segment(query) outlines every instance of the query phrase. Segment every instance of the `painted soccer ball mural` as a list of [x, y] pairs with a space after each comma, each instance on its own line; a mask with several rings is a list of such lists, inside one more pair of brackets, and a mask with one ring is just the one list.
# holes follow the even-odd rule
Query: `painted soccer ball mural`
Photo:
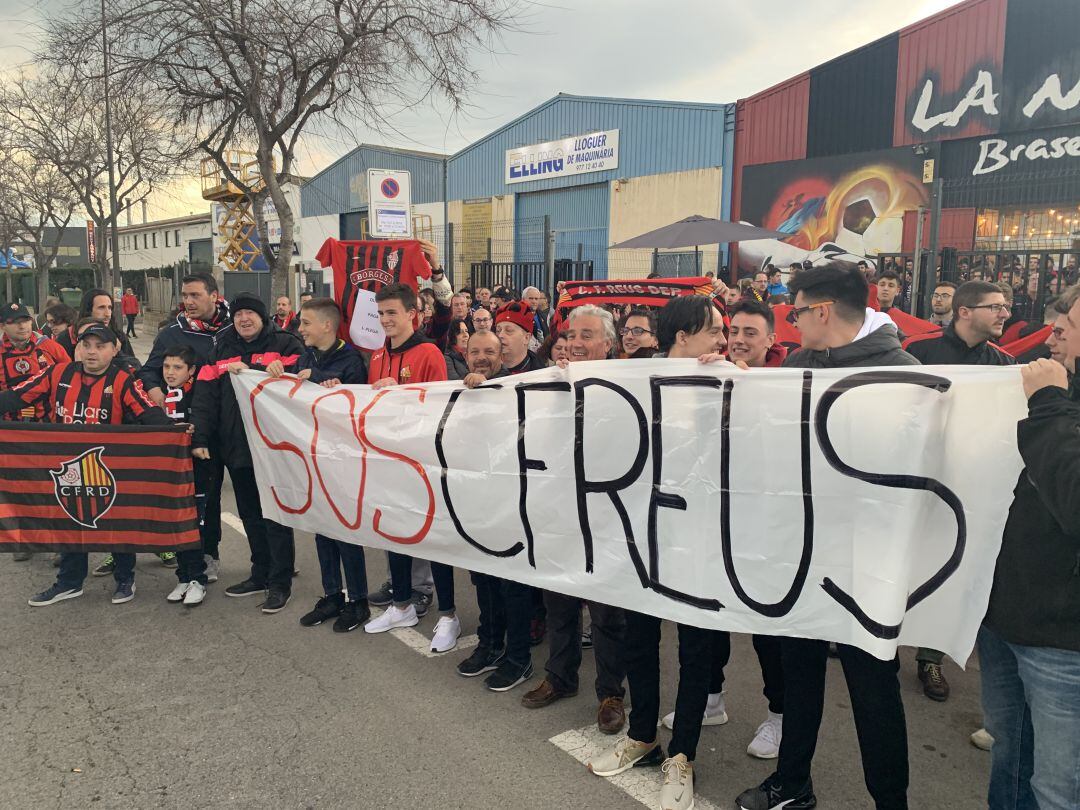
[[[904, 213], [926, 203], [927, 191], [913, 172], [890, 161], [872, 162], [838, 174], [834, 179], [831, 172], [806, 171], [813, 164], [835, 164], [837, 158], [746, 168], [743, 212], [746, 221], [791, 234], [783, 240], [758, 240], [739, 244], [739, 264], [742, 271], [752, 271], [771, 263], [783, 269], [793, 262], [819, 264], [835, 260], [853, 265], [863, 259], [875, 265], [878, 254], [898, 252], [901, 247]], [[760, 183], [750, 186], [756, 176], [760, 177]]]

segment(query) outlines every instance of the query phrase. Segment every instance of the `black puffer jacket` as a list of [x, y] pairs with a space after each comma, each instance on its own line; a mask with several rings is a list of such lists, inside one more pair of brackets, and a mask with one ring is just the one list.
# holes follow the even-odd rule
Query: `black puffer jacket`
[[206, 363], [200, 370], [195, 387], [192, 409], [195, 430], [192, 442], [192, 448], [209, 448], [212, 457], [216, 456], [229, 467], [248, 468], [253, 466], [242, 419], [227, 366], [235, 362], [243, 362], [252, 369], [263, 370], [274, 360], [280, 359], [288, 371], [294, 370], [304, 349], [296, 335], [279, 330], [271, 323], [266, 323], [260, 333], [251, 341], [245, 341], [231, 328], [219, 332]]
[[950, 324], [941, 332], [930, 333], [911, 337], [903, 344], [906, 351], [925, 365], [1011, 365], [1016, 362], [1011, 356], [994, 344], [986, 340], [973, 347], [969, 346], [956, 332], [954, 325]]
[[809, 368], [830, 368], [884, 366], [919, 365], [919, 361], [902, 349], [896, 330], [892, 325], [884, 324], [864, 337], [845, 346], [831, 349], [820, 350], [800, 349], [788, 355], [782, 367]]
[[1009, 642], [1020, 645], [1080, 651], [1080, 395], [1075, 378], [1070, 392], [1054, 387], [1042, 389], [1029, 399], [1029, 416], [1017, 424], [1018, 448], [1026, 466], [1019, 478], [1002, 539], [985, 624]]
[[231, 330], [232, 326], [226, 305], [221, 302], [213, 320], [209, 323], [193, 322], [183, 313], [178, 314], [175, 320], [157, 334], [150, 354], [138, 375], [145, 389], [163, 388], [164, 384], [162, 369], [165, 352], [169, 349], [181, 346], [188, 346], [195, 352], [197, 363], [200, 367], [207, 362], [213, 349], [215, 337], [227, 330]]

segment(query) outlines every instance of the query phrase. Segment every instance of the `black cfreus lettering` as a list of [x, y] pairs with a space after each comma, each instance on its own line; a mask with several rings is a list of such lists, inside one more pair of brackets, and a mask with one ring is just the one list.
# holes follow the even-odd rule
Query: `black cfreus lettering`
[[[596, 378], [588, 378], [574, 383], [575, 391], [575, 417], [574, 462], [577, 492], [577, 506], [585, 553], [586, 573], [593, 573], [593, 539], [589, 520], [587, 498], [591, 493], [604, 493], [608, 495], [620, 519], [628, 546], [633, 550], [635, 542], [629, 517], [618, 493], [635, 482], [642, 472], [648, 452], [648, 436], [646, 416], [639, 402], [622, 387], [608, 381]], [[598, 386], [609, 390], [623, 398], [632, 408], [638, 428], [638, 449], [634, 462], [624, 475], [608, 481], [591, 481], [586, 478], [584, 455], [584, 426], [585, 390], [592, 386]]]
[[[923, 476], [867, 472], [856, 469], [839, 458], [828, 434], [828, 417], [832, 408], [844, 393], [866, 385], [893, 384], [918, 385], [944, 394], [951, 386], [951, 380], [924, 372], [893, 371], [871, 371], [853, 374], [838, 381], [829, 387], [819, 400], [814, 419], [816, 436], [828, 463], [843, 475], [883, 487], [925, 490], [938, 496], [952, 511], [957, 522], [957, 533], [953, 552], [941, 568], [908, 595], [906, 610], [910, 609], [938, 590], [959, 567], [966, 547], [966, 521], [962, 503], [954, 492], [937, 480]], [[844, 591], [829, 578], [825, 578], [821, 587], [843, 607], [869, 632], [878, 638], [893, 639], [898, 638], [902, 623], [888, 625], [875, 621], [866, 614], [852, 596]]]
[[531, 567], [535, 568], [534, 538], [527, 510], [527, 471], [531, 469], [540, 471], [547, 470], [547, 465], [541, 460], [527, 457], [525, 445], [526, 413], [525, 403], [527, 391], [570, 392], [570, 384], [563, 382], [547, 382], [543, 383], [523, 383], [516, 386], [518, 428], [517, 449], [520, 487], [519, 492], [519, 513], [525, 535], [528, 561]]
[[789, 590], [779, 601], [770, 603], [755, 600], [745, 590], [736, 572], [732, 550], [730, 508], [731, 403], [734, 380], [725, 380], [721, 422], [721, 530], [722, 550], [726, 573], [737, 596], [744, 604], [761, 615], [772, 617], [784, 616], [792, 609], [800, 597], [808, 575], [813, 552], [814, 530], [814, 512], [810, 458], [810, 406], [812, 382], [812, 371], [804, 371], [802, 380], [800, 434], [803, 516], [803, 535], [802, 552], [796, 572]]
[[[460, 396], [471, 389], [463, 388], [452, 392], [440, 420], [435, 439], [435, 448], [441, 467], [440, 482], [443, 495], [450, 516], [456, 530], [463, 539], [475, 548], [484, 553], [495, 557], [506, 558], [515, 556], [524, 549], [524, 543], [518, 542], [506, 549], [498, 550], [487, 547], [473, 538], [464, 528], [453, 504], [448, 485], [448, 466], [443, 444], [444, 429]], [[499, 383], [490, 385], [484, 385], [472, 390], [498, 389], [502, 387]]]
[[663, 464], [663, 453], [662, 388], [667, 387], [694, 387], [719, 388], [724, 382], [714, 377], [704, 376], [682, 376], [662, 377], [652, 376], [650, 380], [652, 411], [652, 490], [649, 503], [648, 528], [649, 566], [646, 570], [639, 551], [632, 537], [627, 538], [630, 555], [642, 585], [677, 601], [707, 610], [718, 611], [724, 607], [719, 600], [688, 594], [665, 585], [660, 581], [659, 560], [660, 556], [657, 523], [658, 511], [661, 507], [686, 511], [687, 501], [681, 496], [663, 491], [660, 484]]

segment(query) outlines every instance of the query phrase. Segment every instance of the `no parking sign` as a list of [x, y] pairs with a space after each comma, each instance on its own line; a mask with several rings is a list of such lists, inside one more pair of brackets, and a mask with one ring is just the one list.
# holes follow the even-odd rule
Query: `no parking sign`
[[368, 169], [369, 235], [376, 238], [399, 238], [412, 236], [411, 201], [411, 177], [408, 171]]

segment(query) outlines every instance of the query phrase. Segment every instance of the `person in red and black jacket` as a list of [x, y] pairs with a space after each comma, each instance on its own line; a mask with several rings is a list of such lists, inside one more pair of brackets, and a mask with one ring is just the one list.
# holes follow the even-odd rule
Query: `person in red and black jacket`
[[[117, 424], [134, 422], [151, 425], [167, 425], [171, 422], [164, 412], [151, 401], [137, 379], [130, 373], [113, 362], [118, 350], [118, 338], [112, 330], [103, 324], [93, 324], [84, 329], [79, 338], [81, 361], [56, 364], [49, 366], [11, 390], [0, 392], [0, 413], [15, 412], [40, 403], [44, 408], [46, 421], [64, 424]], [[61, 554], [58, 578], [55, 585], [29, 599], [30, 606], [45, 606], [82, 595], [82, 584], [88, 572], [88, 555], [84, 552], [66, 552]], [[135, 554], [115, 552], [113, 573], [117, 586], [111, 601], [118, 605], [134, 598], [134, 574]]]
[[[32, 316], [23, 304], [12, 303], [3, 310], [3, 335], [0, 341], [0, 391], [9, 390], [52, 365], [71, 362], [68, 355], [54, 340], [34, 331]], [[17, 414], [12, 414], [6, 418], [30, 421], [40, 421], [44, 416], [44, 406], [39, 403], [33, 407], [29, 407]]]
[[265, 304], [253, 295], [242, 293], [231, 302], [230, 310], [233, 328], [219, 331], [206, 363], [198, 372], [192, 411], [194, 428], [192, 451], [195, 458], [203, 460], [219, 457], [229, 471], [239, 511], [251, 550], [251, 572], [249, 578], [226, 589], [226, 596], [241, 597], [268, 592], [262, 607], [263, 613], [278, 613], [290, 600], [295, 551], [292, 530], [263, 517], [258, 486], [240, 412], [229, 375], [247, 369], [265, 370], [273, 361], [280, 361], [286, 369], [294, 369], [303, 349], [297, 337], [276, 327], [269, 318]]
[[[385, 345], [371, 355], [368, 370], [368, 381], [375, 390], [401, 384], [446, 381], [446, 362], [437, 345], [415, 331], [417, 308], [416, 296], [411, 287], [401, 284], [391, 284], [380, 289], [375, 296], [380, 322], [387, 339]], [[412, 557], [397, 553], [388, 553], [393, 602], [384, 613], [365, 625], [366, 633], [382, 633], [397, 627], [415, 626], [419, 620], [412, 602]], [[441, 615], [436, 626], [431, 648], [435, 652], [447, 652], [455, 646], [460, 633], [460, 624], [455, 611], [453, 569], [449, 565], [432, 562], [431, 567]]]
[[953, 320], [943, 331], [913, 336], [904, 342], [903, 349], [926, 365], [1012, 365], [1016, 360], [990, 341], [1001, 337], [1011, 309], [1004, 295], [996, 284], [983, 281], [969, 281], [959, 287], [953, 295]]

